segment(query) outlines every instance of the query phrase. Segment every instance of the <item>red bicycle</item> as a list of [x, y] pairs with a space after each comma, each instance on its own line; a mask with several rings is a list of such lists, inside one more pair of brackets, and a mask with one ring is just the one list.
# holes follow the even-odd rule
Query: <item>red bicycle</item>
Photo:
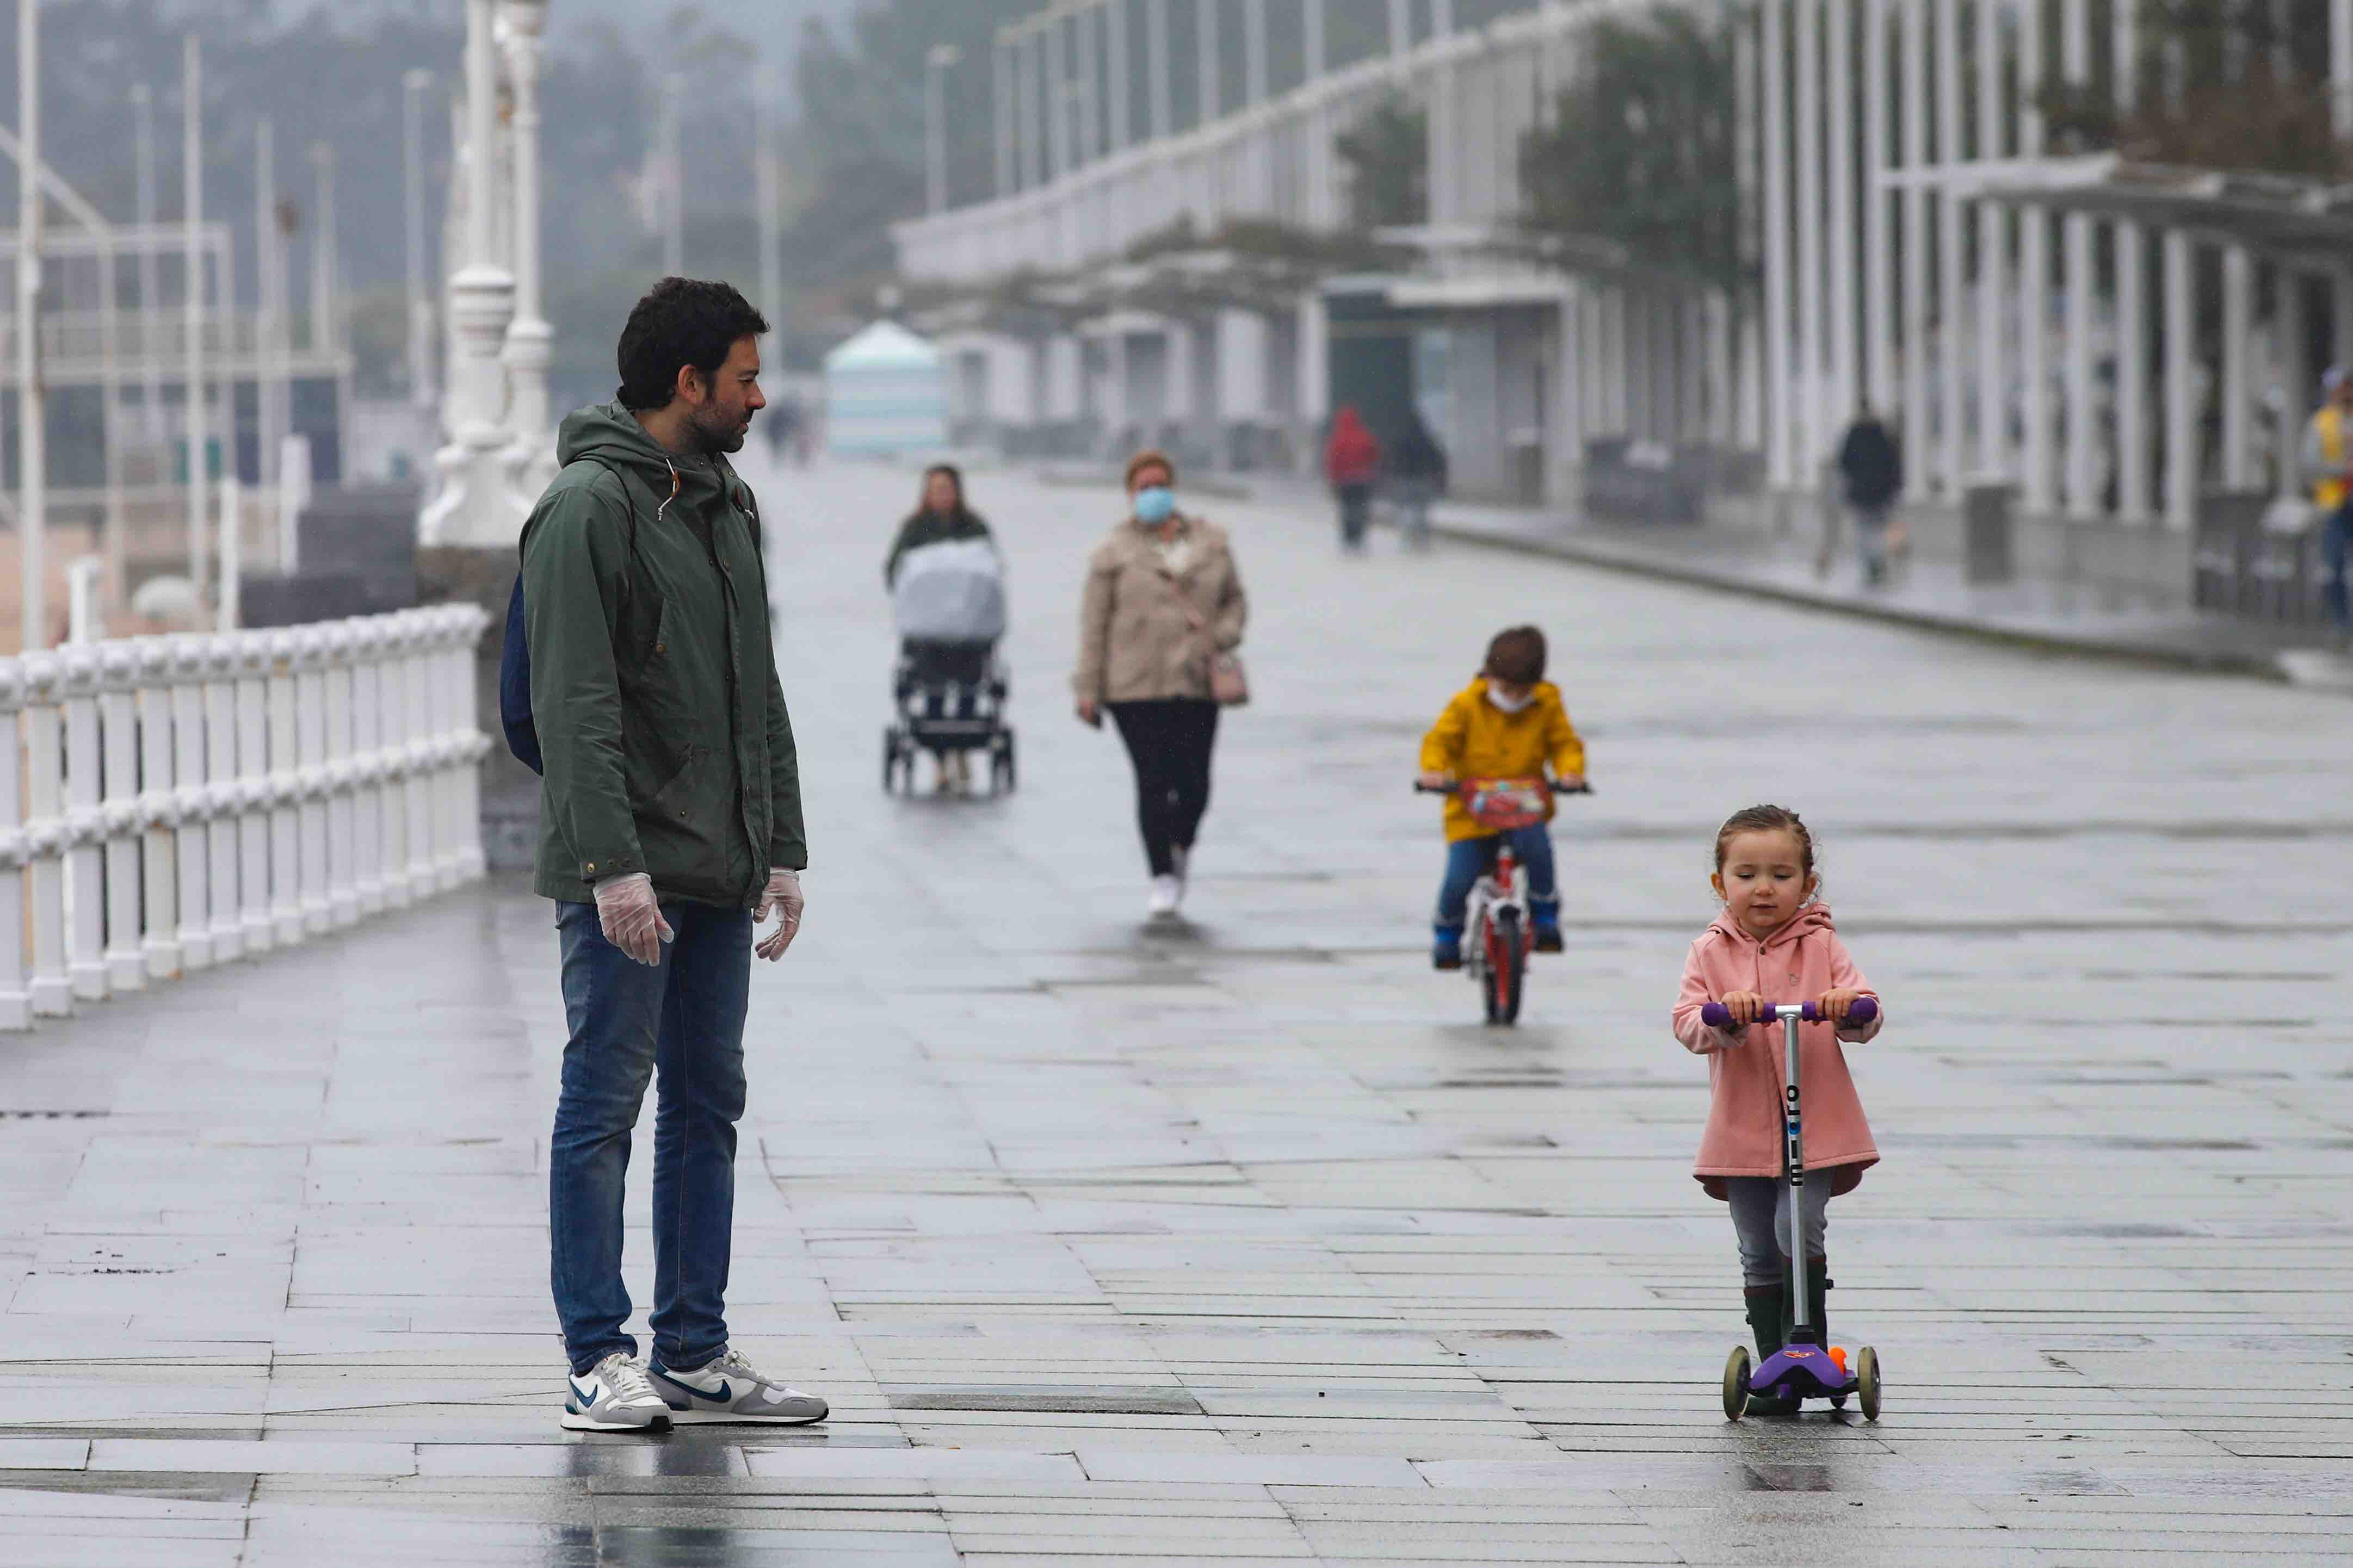
[[1493, 858], [1470, 893], [1464, 926], [1463, 970], [1482, 990], [1486, 1021], [1491, 1025], [1514, 1025], [1521, 1010], [1532, 938], [1524, 872], [1511, 846], [1511, 832], [1546, 822], [1556, 794], [1591, 794], [1589, 784], [1567, 788], [1538, 776], [1513, 778], [1471, 778], [1443, 788], [1417, 782], [1417, 793], [1457, 795], [1489, 837]]

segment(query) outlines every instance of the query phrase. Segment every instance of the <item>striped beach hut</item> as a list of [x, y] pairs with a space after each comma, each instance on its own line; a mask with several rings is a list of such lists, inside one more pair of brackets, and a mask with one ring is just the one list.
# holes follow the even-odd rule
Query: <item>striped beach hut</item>
[[938, 451], [948, 445], [945, 373], [940, 353], [926, 341], [893, 321], [882, 321], [871, 325], [832, 351], [826, 358], [828, 452], [835, 457], [889, 456]]

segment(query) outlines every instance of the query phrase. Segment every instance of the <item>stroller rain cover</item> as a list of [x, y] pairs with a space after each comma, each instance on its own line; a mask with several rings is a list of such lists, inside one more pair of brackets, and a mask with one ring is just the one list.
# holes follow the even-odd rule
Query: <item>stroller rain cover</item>
[[989, 541], [974, 539], [936, 542], [909, 551], [901, 561], [893, 589], [893, 611], [898, 635], [905, 640], [934, 642], [994, 642], [1005, 633], [1007, 619], [1003, 567], [996, 548]]

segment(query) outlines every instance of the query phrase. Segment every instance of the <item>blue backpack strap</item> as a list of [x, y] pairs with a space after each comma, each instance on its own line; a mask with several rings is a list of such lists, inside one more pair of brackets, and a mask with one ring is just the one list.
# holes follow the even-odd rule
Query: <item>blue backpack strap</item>
[[[535, 773], [543, 773], [543, 760], [532, 707], [531, 673], [523, 584], [520, 570], [511, 595], [501, 653], [499, 687], [501, 721], [512, 753]], [[623, 590], [625, 598], [632, 592], [636, 533], [636, 510], [624, 477], [608, 464], [595, 458], [584, 458], [613, 475], [621, 489], [624, 504], [625, 552]]]

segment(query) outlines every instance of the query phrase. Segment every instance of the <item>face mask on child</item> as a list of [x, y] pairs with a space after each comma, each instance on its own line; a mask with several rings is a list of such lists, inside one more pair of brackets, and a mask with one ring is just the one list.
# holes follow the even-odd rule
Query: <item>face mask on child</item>
[[1506, 698], [1491, 681], [1486, 693], [1487, 700], [1495, 707], [1504, 712], [1515, 714], [1526, 709], [1535, 700], [1533, 689], [1524, 691], [1515, 697]]
[[1173, 489], [1166, 486], [1150, 486], [1136, 492], [1134, 502], [1134, 517], [1138, 523], [1147, 526], [1157, 526], [1165, 522], [1175, 513], [1176, 506]]

